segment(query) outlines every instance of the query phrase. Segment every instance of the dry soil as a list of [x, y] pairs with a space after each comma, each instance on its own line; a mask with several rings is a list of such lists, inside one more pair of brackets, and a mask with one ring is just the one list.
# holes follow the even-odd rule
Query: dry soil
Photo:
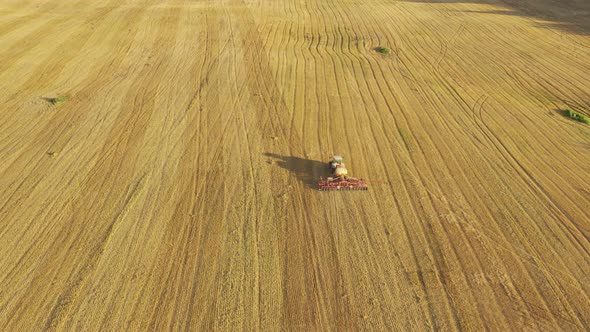
[[[590, 330], [590, 127], [564, 117], [566, 107], [590, 116], [590, 3], [579, 0], [465, 1], [349, 0], [0, 0], [0, 329], [5, 331], [58, 330], [354, 330]], [[342, 154], [352, 175], [372, 180], [369, 192], [320, 192], [314, 187], [332, 153]], [[390, 48], [388, 55], [373, 50], [379, 46]]]

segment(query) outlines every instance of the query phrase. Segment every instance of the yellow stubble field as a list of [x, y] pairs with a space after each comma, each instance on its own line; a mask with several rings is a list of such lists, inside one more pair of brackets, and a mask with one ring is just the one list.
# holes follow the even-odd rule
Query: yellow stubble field
[[[8, 331], [47, 330], [389, 330], [585, 330], [590, 329], [590, 126], [564, 117], [566, 108], [590, 116], [590, 5], [578, 0], [561, 1], [269, 0], [0, 0], [0, 329]], [[342, 154], [351, 174], [371, 180], [369, 192], [319, 192], [315, 186], [332, 154]]]

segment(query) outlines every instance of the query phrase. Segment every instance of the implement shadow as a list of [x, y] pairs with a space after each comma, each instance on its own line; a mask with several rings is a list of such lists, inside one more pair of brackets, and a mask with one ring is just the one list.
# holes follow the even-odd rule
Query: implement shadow
[[328, 163], [320, 161], [290, 156], [284, 156], [272, 153], [264, 153], [264, 155], [273, 159], [268, 162], [274, 164], [275, 164], [282, 168], [287, 170], [296, 176], [298, 180], [302, 182], [307, 188], [317, 189], [317, 182], [320, 177], [329, 177], [329, 172]]

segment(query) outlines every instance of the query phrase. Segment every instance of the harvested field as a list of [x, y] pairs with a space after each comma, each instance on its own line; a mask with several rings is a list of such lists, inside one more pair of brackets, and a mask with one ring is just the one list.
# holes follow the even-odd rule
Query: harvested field
[[[418, 1], [414, 0], [0, 0], [0, 323], [0, 330], [297, 330], [557, 330], [582, 331], [590, 328], [590, 125], [565, 117], [565, 109], [590, 117], [590, 2], [581, 0]], [[369, 192], [319, 192], [315, 184], [333, 153], [342, 154], [352, 174], [372, 180]]]

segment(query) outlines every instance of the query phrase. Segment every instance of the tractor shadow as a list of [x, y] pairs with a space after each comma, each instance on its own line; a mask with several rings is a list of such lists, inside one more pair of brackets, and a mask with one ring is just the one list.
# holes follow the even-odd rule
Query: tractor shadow
[[270, 153], [264, 153], [265, 157], [273, 158], [267, 162], [270, 164], [277, 165], [282, 168], [287, 170], [296, 176], [298, 180], [302, 182], [307, 188], [317, 189], [317, 183], [320, 177], [328, 177], [330, 174], [327, 162], [320, 161], [290, 156], [286, 156]]

